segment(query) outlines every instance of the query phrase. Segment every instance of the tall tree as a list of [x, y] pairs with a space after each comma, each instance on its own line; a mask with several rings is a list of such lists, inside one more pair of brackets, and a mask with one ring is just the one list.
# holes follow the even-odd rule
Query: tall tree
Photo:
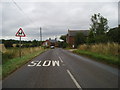
[[95, 43], [95, 40], [93, 30], [90, 30], [87, 40], [87, 43]]
[[91, 25], [90, 23], [91, 28], [90, 26], [90, 32], [88, 38], [88, 43], [97, 43], [95, 42], [100, 43], [104, 43], [108, 41], [108, 39], [106, 35], [107, 32], [109, 27], [108, 26], [108, 20], [101, 15], [100, 14], [99, 12], [98, 14], [96, 14], [92, 15], [91, 20]]
[[66, 42], [66, 35], [63, 35], [59, 38], [65, 41], [63, 42]]
[[105, 19], [102, 15], [101, 16], [99, 12], [98, 14], [94, 14], [91, 18], [92, 25], [91, 23], [90, 26], [91, 26], [90, 30], [92, 30], [95, 36], [98, 35], [102, 35], [106, 33], [108, 29], [108, 22], [106, 18]]

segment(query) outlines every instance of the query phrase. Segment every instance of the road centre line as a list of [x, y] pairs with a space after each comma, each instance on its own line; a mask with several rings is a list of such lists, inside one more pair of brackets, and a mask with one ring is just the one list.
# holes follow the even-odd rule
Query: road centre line
[[63, 59], [62, 61], [61, 57], [59, 57], [60, 60], [63, 64]]
[[68, 73], [75, 84], [77, 88], [81, 88], [82, 89], [81, 87], [74, 77], [68, 69], [67, 68], [67, 73]]
[[59, 57], [57, 51], [56, 53], [61, 62], [63, 63], [63, 59], [62, 61], [61, 57]]

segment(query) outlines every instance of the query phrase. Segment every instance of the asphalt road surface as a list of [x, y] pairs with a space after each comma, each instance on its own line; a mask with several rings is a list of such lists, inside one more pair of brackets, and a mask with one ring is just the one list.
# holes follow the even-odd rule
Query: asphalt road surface
[[58, 48], [54, 49], [52, 49], [47, 51], [35, 58], [31, 61], [26, 64], [13, 73], [3, 80], [3, 88], [118, 88], [118, 71], [117, 69], [112, 67], [95, 61], [82, 56], [77, 55], [65, 50]]

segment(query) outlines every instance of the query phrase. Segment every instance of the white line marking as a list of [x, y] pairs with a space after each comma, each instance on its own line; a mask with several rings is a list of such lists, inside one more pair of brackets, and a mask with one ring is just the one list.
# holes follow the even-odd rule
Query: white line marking
[[73, 81], [77, 87], [77, 88], [81, 88], [81, 87], [73, 76], [69, 70], [67, 70], [67, 72], [70, 76]]
[[60, 61], [63, 63], [63, 61], [59, 56]]

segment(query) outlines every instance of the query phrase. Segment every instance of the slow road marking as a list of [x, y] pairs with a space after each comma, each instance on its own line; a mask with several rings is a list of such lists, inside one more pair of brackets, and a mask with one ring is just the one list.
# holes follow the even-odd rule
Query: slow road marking
[[51, 60], [46, 60], [44, 61], [33, 61], [29, 64], [27, 65], [30, 67], [32, 67], [37, 66], [35, 67], [40, 66], [46, 67], [51, 66], [60, 66], [60, 64], [59, 60], [53, 60], [55, 61]]
[[81, 88], [81, 87], [74, 77], [68, 69], [67, 72], [75, 84], [77, 88]]

